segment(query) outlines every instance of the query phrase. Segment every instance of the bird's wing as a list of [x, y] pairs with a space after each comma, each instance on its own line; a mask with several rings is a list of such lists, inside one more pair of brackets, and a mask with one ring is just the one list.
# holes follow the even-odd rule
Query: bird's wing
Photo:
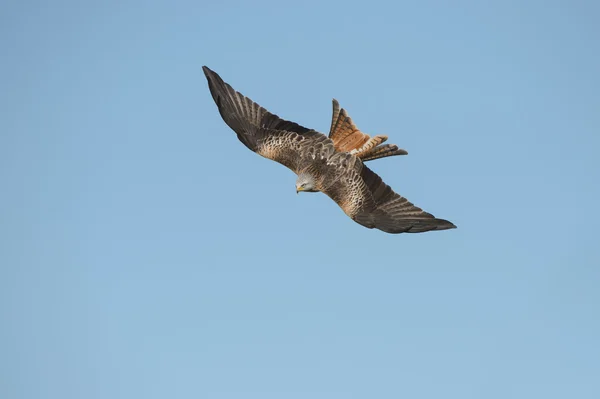
[[338, 152], [350, 152], [365, 161], [389, 156], [409, 154], [406, 151], [393, 144], [381, 144], [386, 141], [388, 137], [384, 135], [378, 135], [372, 137], [358, 129], [345, 109], [341, 108], [337, 99], [332, 99], [333, 110], [329, 138], [333, 141], [335, 148]]
[[434, 230], [442, 230], [456, 228], [454, 224], [446, 220], [436, 218], [431, 214], [424, 211], [393, 191], [379, 176], [366, 167], [362, 161], [353, 155], [345, 153], [337, 153], [327, 162], [327, 169], [322, 171], [326, 176], [321, 190], [338, 204], [348, 216], [358, 223], [369, 228], [376, 228], [389, 233], [416, 233]]
[[235, 131], [240, 141], [253, 151], [265, 157], [281, 163], [296, 173], [305, 166], [317, 158], [325, 159], [335, 152], [333, 142], [324, 135], [293, 122], [285, 120], [271, 113], [247, 97], [236, 91], [215, 72], [204, 66], [203, 70], [207, 78], [210, 91], [214, 100], [223, 119], [230, 128]]

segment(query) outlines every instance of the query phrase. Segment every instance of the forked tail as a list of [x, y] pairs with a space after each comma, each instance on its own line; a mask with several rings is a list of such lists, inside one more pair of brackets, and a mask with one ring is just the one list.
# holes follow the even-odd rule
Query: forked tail
[[345, 109], [340, 108], [338, 101], [333, 98], [333, 111], [331, 127], [329, 137], [332, 140], [337, 151], [342, 152], [348, 152], [358, 157], [364, 162], [385, 157], [399, 155], [408, 155], [407, 151], [400, 149], [395, 144], [382, 144], [387, 140], [388, 136], [380, 135], [372, 137], [360, 131], [355, 125]]

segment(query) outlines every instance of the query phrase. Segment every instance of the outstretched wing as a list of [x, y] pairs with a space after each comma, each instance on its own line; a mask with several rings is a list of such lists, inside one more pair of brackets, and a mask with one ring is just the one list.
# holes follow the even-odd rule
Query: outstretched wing
[[424, 211], [393, 191], [380, 177], [369, 169], [356, 157], [350, 154], [335, 154], [328, 163], [326, 182], [322, 191], [335, 201], [354, 221], [368, 228], [376, 228], [389, 233], [415, 233], [456, 228], [454, 224], [446, 220], [436, 218], [431, 214]]
[[296, 172], [318, 156], [323, 159], [335, 151], [331, 140], [322, 134], [293, 122], [278, 117], [232, 88], [229, 84], [225, 83], [217, 73], [204, 66], [203, 70], [207, 78], [210, 91], [221, 115], [226, 124], [236, 133], [240, 141], [253, 151], [265, 157], [281, 163]]
[[360, 131], [356, 126], [351, 118], [347, 113], [345, 109], [341, 108], [337, 99], [332, 100], [333, 109], [332, 120], [329, 136], [338, 152], [350, 152], [365, 161], [396, 155], [405, 155], [409, 153], [393, 144], [381, 144], [386, 141], [388, 137], [384, 135], [370, 136]]

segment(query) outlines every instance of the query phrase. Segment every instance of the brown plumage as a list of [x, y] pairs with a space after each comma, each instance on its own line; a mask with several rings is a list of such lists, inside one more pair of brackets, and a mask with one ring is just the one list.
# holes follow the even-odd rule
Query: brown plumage
[[340, 152], [349, 152], [355, 155], [364, 161], [372, 160], [385, 157], [399, 155], [407, 155], [407, 152], [393, 144], [389, 144], [381, 145], [389, 138], [384, 135], [380, 135], [372, 137], [360, 131], [347, 113], [345, 109], [341, 108], [337, 100], [333, 98], [333, 109], [332, 120], [329, 137], [333, 142], [335, 149]]
[[380, 136], [371, 137], [359, 131], [334, 99], [334, 112], [330, 137], [278, 117], [235, 90], [207, 67], [203, 67], [212, 96], [224, 121], [237, 135], [240, 141], [253, 151], [288, 167], [298, 175], [297, 191], [321, 191], [334, 200], [348, 216], [358, 223], [369, 228], [376, 228], [389, 233], [413, 233], [456, 228], [451, 222], [437, 218], [417, 207], [395, 192], [377, 175], [364, 165], [365, 160], [400, 154], [395, 146], [381, 145], [386, 137]]

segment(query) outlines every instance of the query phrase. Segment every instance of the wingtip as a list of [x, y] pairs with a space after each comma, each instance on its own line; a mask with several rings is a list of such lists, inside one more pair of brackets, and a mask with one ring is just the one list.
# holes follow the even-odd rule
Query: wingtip
[[206, 77], [209, 78], [215, 75], [216, 75], [216, 73], [206, 66], [202, 66], [202, 69]]
[[[220, 86], [225, 84], [225, 83], [222, 79], [219, 74], [215, 72], [208, 67], [206, 66], [202, 66], [202, 69], [208, 82], [209, 86], [209, 87]], [[211, 91], [212, 93], [212, 88]]]
[[438, 226], [438, 230], [456, 229], [458, 227], [454, 224], [446, 220], [441, 220], [442, 223]]

